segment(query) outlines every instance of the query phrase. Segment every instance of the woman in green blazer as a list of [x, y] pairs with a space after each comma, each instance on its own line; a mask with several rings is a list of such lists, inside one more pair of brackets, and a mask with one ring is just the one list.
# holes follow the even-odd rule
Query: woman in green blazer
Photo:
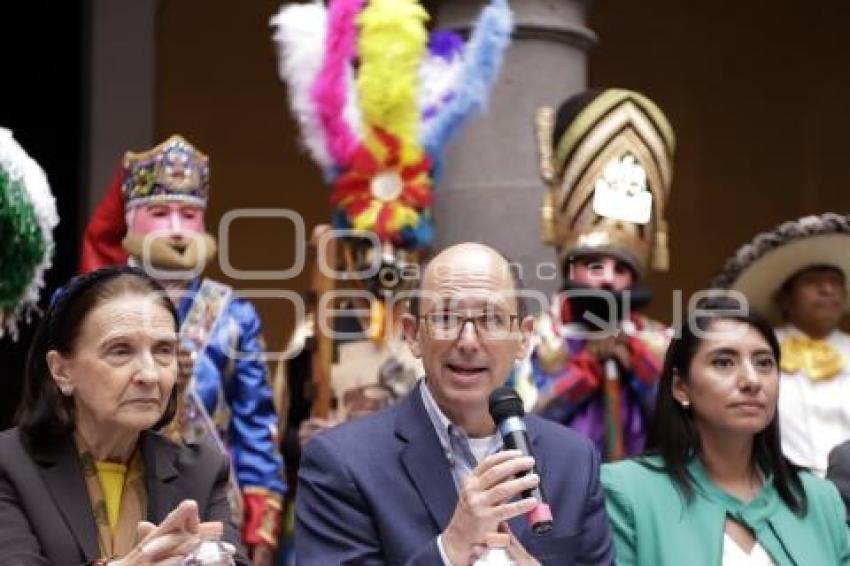
[[697, 566], [762, 565], [825, 566], [850, 563], [850, 534], [845, 523], [845, 511], [834, 485], [792, 465], [781, 454], [779, 427], [776, 414], [779, 380], [780, 348], [769, 324], [726, 296], [703, 302], [688, 318], [688, 323], [669, 347], [659, 386], [655, 417], [646, 454], [635, 459], [603, 466], [602, 481], [615, 544], [617, 564]]

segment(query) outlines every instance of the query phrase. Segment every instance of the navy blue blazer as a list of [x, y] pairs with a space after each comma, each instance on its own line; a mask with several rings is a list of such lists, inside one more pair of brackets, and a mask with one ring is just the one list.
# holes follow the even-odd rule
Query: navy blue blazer
[[[300, 466], [296, 499], [295, 554], [298, 565], [358, 564], [443, 565], [435, 539], [447, 526], [457, 502], [457, 493], [447, 460], [417, 388], [394, 407], [334, 428], [313, 438], [306, 446]], [[560, 425], [531, 415], [525, 419], [545, 490], [554, 515], [554, 531], [541, 537], [533, 534], [523, 516], [511, 520], [510, 527], [526, 549], [542, 563], [563, 566], [574, 564], [606, 565], [613, 563], [613, 551], [599, 478], [599, 459], [590, 441]]]

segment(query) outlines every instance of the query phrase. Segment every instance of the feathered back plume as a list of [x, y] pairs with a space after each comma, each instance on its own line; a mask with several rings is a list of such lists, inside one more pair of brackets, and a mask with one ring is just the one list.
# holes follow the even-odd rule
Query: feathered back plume
[[[416, 0], [333, 0], [325, 17], [325, 36], [318, 30], [324, 9], [320, 3], [285, 8], [273, 19], [280, 47], [281, 75], [289, 85], [293, 111], [298, 115], [306, 145], [333, 185], [331, 200], [335, 207], [335, 226], [373, 231], [381, 239], [409, 249], [429, 247], [432, 238], [431, 215], [433, 177], [443, 148], [473, 112], [481, 109], [498, 72], [514, 23], [506, 0], [492, 0], [480, 17], [466, 46], [456, 33], [437, 31], [428, 36], [426, 25], [428, 14]], [[315, 52], [323, 43], [323, 57]], [[353, 64], [357, 61], [356, 81]]]
[[345, 111], [348, 101], [348, 85], [351, 80], [351, 62], [355, 56], [356, 26], [356, 18], [361, 9], [363, 0], [334, 0], [330, 6], [328, 18], [328, 30], [326, 39], [325, 58], [318, 76], [312, 88], [312, 96], [324, 131], [329, 153], [340, 170], [347, 167], [358, 145], [358, 139], [355, 132], [347, 121]]
[[324, 133], [311, 94], [311, 89], [321, 68], [324, 57], [327, 20], [327, 12], [320, 1], [309, 4], [291, 4], [284, 7], [270, 19], [270, 23], [275, 29], [273, 38], [277, 46], [278, 58], [278, 73], [282, 81], [287, 82], [290, 105], [302, 133], [302, 142], [314, 161], [324, 170], [330, 170], [334, 165], [327, 148]]
[[422, 117], [423, 130], [427, 131], [429, 122], [437, 116], [441, 108], [453, 98], [453, 89], [456, 88], [463, 62], [464, 41], [460, 35], [452, 31], [436, 30], [430, 34], [428, 46], [428, 55], [423, 61], [420, 67], [419, 77], [420, 87], [420, 110]]
[[[421, 153], [418, 131], [420, 118], [418, 100], [418, 71], [427, 43], [427, 33], [425, 25], [429, 15], [416, 0], [372, 0], [359, 18], [361, 31], [359, 44], [360, 66], [357, 82], [360, 106], [363, 114], [364, 124], [367, 128], [378, 128], [400, 140], [402, 163], [409, 163], [418, 159]], [[367, 143], [371, 145], [378, 141], [369, 133]]]
[[502, 63], [503, 53], [509, 43], [513, 26], [513, 16], [506, 0], [493, 0], [482, 12], [465, 49], [463, 65], [458, 75], [457, 85], [453, 90], [453, 95], [430, 124], [423, 137], [423, 145], [428, 153], [436, 160], [440, 157], [445, 146], [472, 114], [484, 108], [490, 90], [497, 76]]

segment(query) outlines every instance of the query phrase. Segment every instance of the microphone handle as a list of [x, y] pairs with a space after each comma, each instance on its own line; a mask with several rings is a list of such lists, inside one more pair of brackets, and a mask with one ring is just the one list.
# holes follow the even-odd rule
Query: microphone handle
[[[527, 518], [531, 526], [532, 532], [538, 535], [545, 535], [553, 530], [553, 516], [545, 496], [541, 480], [536, 487], [522, 492], [523, 497], [536, 499], [537, 503], [527, 514]], [[498, 428], [502, 436], [505, 449], [516, 449], [526, 456], [533, 456], [525, 424], [520, 416], [511, 416], [504, 419], [493, 419], [498, 421]], [[542, 478], [535, 463], [530, 471]], [[521, 474], [516, 477], [521, 477], [526, 474]]]
[[[524, 431], [516, 430], [505, 434], [503, 438], [505, 449], [509, 450], [514, 449], [518, 450], [524, 455], [529, 456], [533, 456], [527, 436]], [[521, 492], [524, 498], [532, 497], [542, 503], [546, 501], [541, 482], [537, 487]], [[540, 475], [535, 464], [529, 472]], [[527, 474], [523, 473], [521, 476]]]

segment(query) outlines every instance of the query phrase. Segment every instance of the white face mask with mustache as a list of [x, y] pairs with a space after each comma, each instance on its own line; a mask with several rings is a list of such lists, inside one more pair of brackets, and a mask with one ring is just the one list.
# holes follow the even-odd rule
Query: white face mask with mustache
[[140, 234], [128, 233], [122, 242], [123, 246], [131, 256], [140, 260], [146, 258], [149, 264], [159, 269], [166, 270], [178, 270], [183, 271], [190, 270], [201, 272], [205, 266], [217, 253], [217, 246], [213, 236], [206, 233], [195, 233], [185, 234], [178, 238], [171, 236], [157, 236], [153, 234]]

